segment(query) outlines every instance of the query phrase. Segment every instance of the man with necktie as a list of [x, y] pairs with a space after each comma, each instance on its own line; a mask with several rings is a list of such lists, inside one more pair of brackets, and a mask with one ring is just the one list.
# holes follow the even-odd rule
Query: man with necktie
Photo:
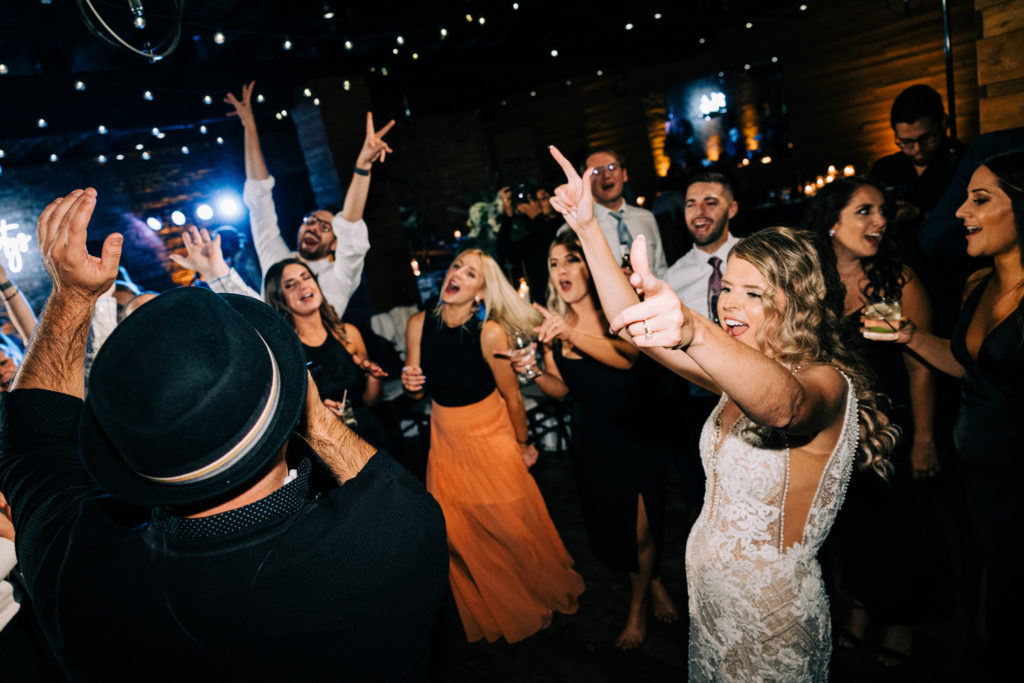
[[[594, 199], [594, 215], [614, 253], [627, 268], [630, 245], [639, 234], [645, 235], [650, 266], [655, 276], [664, 277], [667, 263], [662, 246], [660, 233], [654, 213], [627, 203], [623, 197], [624, 185], [628, 180], [628, 175], [622, 155], [615, 149], [608, 147], [590, 148], [581, 172], [593, 168], [591, 179]], [[563, 226], [560, 231], [569, 230], [568, 226]]]
[[[731, 181], [722, 173], [710, 170], [700, 170], [688, 177], [685, 193], [685, 221], [694, 246], [668, 269], [664, 278], [686, 306], [718, 322], [717, 301], [721, 290], [722, 278], [729, 252], [738, 239], [730, 234], [730, 220], [737, 214], [738, 206]], [[683, 431], [683, 446], [676, 451], [676, 463], [683, 481], [683, 491], [688, 505], [699, 509], [703, 499], [703, 470], [700, 463], [698, 445], [700, 432], [718, 397], [695, 385], [678, 380], [682, 384], [689, 386], [679, 388], [684, 400], [688, 397], [690, 408], [683, 413], [687, 416]]]

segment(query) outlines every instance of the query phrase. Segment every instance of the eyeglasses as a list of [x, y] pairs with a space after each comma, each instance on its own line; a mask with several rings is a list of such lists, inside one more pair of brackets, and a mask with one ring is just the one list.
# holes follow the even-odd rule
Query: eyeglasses
[[614, 173], [623, 167], [618, 163], [613, 162], [606, 165], [595, 167], [592, 172], [594, 176], [599, 175], [605, 173]]
[[905, 150], [915, 146], [921, 147], [932, 142], [938, 138], [940, 131], [938, 127], [916, 138], [904, 138], [896, 137], [895, 142], [900, 148]]
[[324, 233], [328, 233], [332, 232], [332, 225], [330, 221], [326, 221], [312, 214], [307, 216], [303, 220], [303, 224], [313, 226], [311, 225], [319, 224], [320, 230]]

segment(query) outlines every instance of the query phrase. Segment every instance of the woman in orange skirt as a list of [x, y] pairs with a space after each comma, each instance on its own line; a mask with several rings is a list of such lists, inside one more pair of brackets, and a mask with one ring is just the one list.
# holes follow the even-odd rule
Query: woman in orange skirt
[[539, 315], [516, 294], [493, 259], [477, 249], [459, 253], [446, 275], [438, 308], [412, 316], [407, 329], [407, 364], [402, 373], [403, 387], [414, 397], [420, 397], [428, 386], [432, 394], [431, 443], [427, 471], [427, 488], [443, 508], [447, 527], [452, 591], [469, 641], [504, 638], [511, 643], [525, 639], [550, 623], [553, 612], [574, 613], [584, 586], [548, 514], [543, 498], [527, 468], [536, 461], [537, 451], [529, 439], [525, 411], [516, 376], [503, 354], [509, 346], [509, 335], [516, 330], [530, 331], [539, 321]]

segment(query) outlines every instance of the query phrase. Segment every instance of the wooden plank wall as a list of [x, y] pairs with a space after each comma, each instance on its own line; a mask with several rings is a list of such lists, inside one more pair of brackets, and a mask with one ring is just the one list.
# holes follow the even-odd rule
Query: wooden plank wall
[[980, 128], [982, 133], [1020, 126], [1024, 126], [1024, 3], [1020, 0], [975, 0], [975, 7], [978, 13], [979, 35], [977, 39]]

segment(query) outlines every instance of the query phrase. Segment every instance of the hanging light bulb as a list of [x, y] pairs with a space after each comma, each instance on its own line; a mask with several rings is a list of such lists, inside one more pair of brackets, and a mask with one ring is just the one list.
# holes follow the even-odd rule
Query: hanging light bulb
[[440, 35], [442, 39], [446, 38], [448, 34], [448, 32], [446, 28], [441, 26], [440, 31]]
[[144, 100], [148, 101], [152, 101], [154, 98], [152, 91], [149, 90], [145, 90], [142, 96]]
[[183, 226], [186, 222], [186, 217], [184, 213], [179, 210], [174, 210], [171, 215], [171, 220], [174, 225], [179, 226]]
[[59, 158], [57, 154], [55, 153], [51, 153], [49, 157], [50, 162], [57, 162]]
[[347, 40], [344, 42], [344, 46], [346, 50], [352, 50], [353, 48], [353, 44], [351, 40]]
[[223, 32], [218, 31], [213, 34], [213, 41], [219, 45], [224, 44], [225, 40], [226, 40], [225, 35]]
[[224, 141], [223, 137], [219, 137], [219, 135], [216, 139], [216, 143], [219, 145], [223, 144], [225, 142]]
[[312, 93], [311, 89], [307, 87], [307, 88], [304, 89], [303, 93], [305, 97], [312, 97]]
[[153, 127], [151, 130], [151, 134], [155, 137], [159, 135], [161, 131], [157, 127]]
[[8, 67], [5, 63], [0, 63], [0, 75], [5, 75], [9, 72], [9, 68]]
[[146, 224], [154, 231], [160, 231], [163, 226], [161, 221], [157, 218], [152, 216], [146, 219]]
[[329, 3], [323, 3], [323, 19], [330, 20], [334, 18], [335, 14]]
[[43, 118], [39, 118], [37, 121], [37, 127], [42, 128], [44, 128], [48, 126], [48, 122]]
[[283, 43], [282, 47], [285, 51], [289, 51], [292, 49], [293, 45], [292, 41], [289, 40], [291, 39], [286, 38]]
[[182, 154], [187, 155], [190, 153], [188, 146], [182, 146], [180, 150]]
[[97, 128], [97, 130], [98, 134], [103, 135], [107, 134], [108, 130], [106, 126], [101, 124]]
[[140, 157], [144, 160], [150, 160], [151, 158], [151, 153], [148, 151], [144, 151]]
[[402, 35], [398, 35], [396, 39], [396, 43], [399, 45], [404, 45], [404, 38]]
[[141, 0], [128, 0], [130, 11], [133, 16], [133, 26], [137, 29], [141, 30], [146, 28], [146, 20], [144, 16], [144, 8]]
[[212, 97], [209, 95], [205, 95], [203, 98], [203, 103], [207, 105], [212, 105], [213, 99], [212, 101]]
[[74, 84], [74, 89], [77, 91], [84, 91], [86, 88], [86, 84], [81, 80], [76, 80]]
[[200, 134], [205, 134], [209, 131], [208, 130], [206, 125], [200, 125], [199, 130]]
[[105, 164], [108, 160], [106, 156], [102, 154], [98, 155], [97, 160], [100, 164]]

